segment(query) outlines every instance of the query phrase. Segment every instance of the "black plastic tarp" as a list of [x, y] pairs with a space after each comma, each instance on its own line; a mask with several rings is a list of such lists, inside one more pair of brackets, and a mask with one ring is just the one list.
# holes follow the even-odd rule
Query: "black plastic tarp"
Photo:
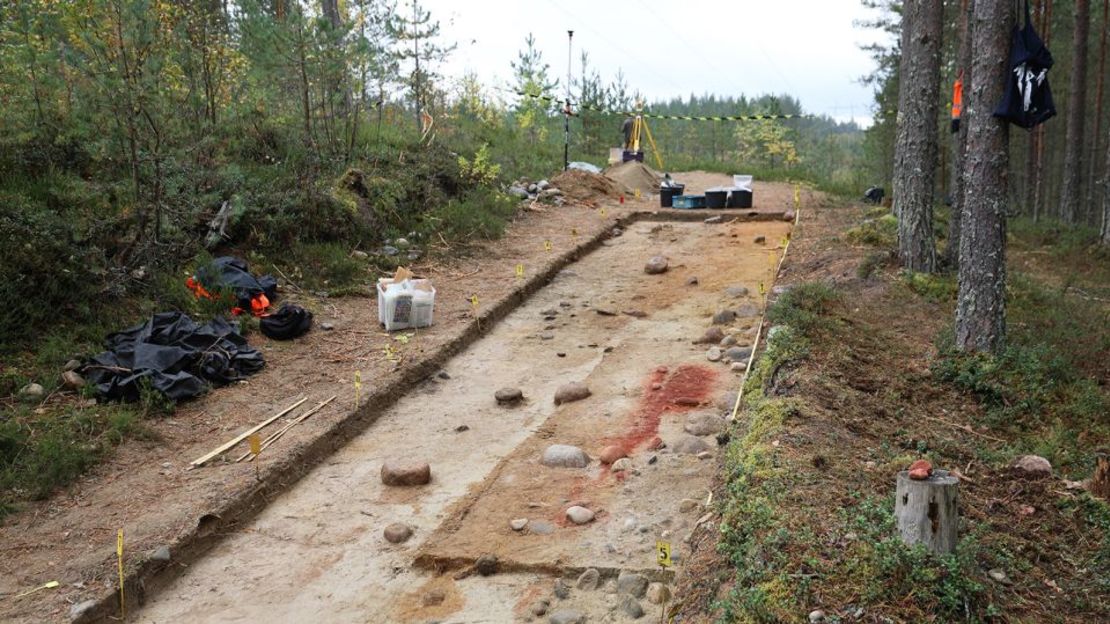
[[249, 266], [243, 259], [227, 256], [215, 258], [210, 264], [198, 268], [196, 275], [197, 281], [212, 293], [224, 288], [234, 291], [240, 309], [251, 311], [251, 299], [260, 294], [264, 294], [271, 301], [275, 300], [277, 281], [271, 275], [254, 276], [249, 270]]
[[210, 385], [220, 386], [245, 378], [264, 367], [263, 355], [250, 346], [234, 325], [220, 316], [204, 324], [198, 324], [180, 311], [154, 314], [148, 321], [134, 327], [109, 335], [106, 340], [106, 351], [92, 358], [83, 369], [87, 380], [94, 384], [99, 395], [105, 398], [134, 401], [139, 398], [141, 381], [146, 378], [152, 388], [177, 401], [197, 396], [207, 391]]

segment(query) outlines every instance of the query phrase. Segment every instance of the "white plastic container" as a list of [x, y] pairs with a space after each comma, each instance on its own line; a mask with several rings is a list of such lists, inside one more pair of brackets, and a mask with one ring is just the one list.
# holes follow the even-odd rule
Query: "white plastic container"
[[387, 332], [403, 329], [427, 327], [433, 324], [435, 289], [429, 280], [421, 279], [409, 279], [398, 283], [389, 277], [378, 280], [378, 300], [379, 322], [384, 325]]
[[751, 191], [751, 187], [753, 180], [753, 175], [733, 175], [733, 179], [734, 181], [733, 186], [738, 187], [738, 188]]

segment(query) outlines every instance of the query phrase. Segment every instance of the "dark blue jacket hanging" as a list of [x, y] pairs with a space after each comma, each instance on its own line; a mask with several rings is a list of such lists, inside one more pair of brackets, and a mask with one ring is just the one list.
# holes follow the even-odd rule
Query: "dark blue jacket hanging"
[[1010, 71], [1002, 101], [994, 111], [994, 115], [1028, 130], [1057, 115], [1046, 73], [1054, 64], [1053, 57], [1031, 23], [1028, 2], [1025, 2], [1025, 23], [1023, 27], [1014, 26], [1010, 54]]

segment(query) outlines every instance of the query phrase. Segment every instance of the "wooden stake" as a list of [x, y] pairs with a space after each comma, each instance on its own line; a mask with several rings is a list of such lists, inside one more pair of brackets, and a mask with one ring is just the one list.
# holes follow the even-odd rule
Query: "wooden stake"
[[910, 480], [908, 471], [898, 472], [896, 487], [895, 514], [900, 537], [908, 545], [921, 544], [934, 553], [939, 554], [951, 553], [956, 549], [959, 517], [958, 512], [958, 489], [959, 479], [943, 470], [934, 470], [932, 476], [925, 480]]
[[237, 445], [251, 435], [298, 407], [308, 399], [305, 397], [277, 414], [267, 419], [261, 423], [249, 429], [212, 451], [191, 462], [191, 468], [199, 467], [216, 457]]
[[1098, 454], [1096, 461], [1096, 467], [1091, 480], [1090, 491], [1093, 496], [1103, 499], [1105, 501], [1110, 502], [1110, 453], [1103, 452]]
[[[276, 432], [272, 434], [263, 441], [261, 445], [260, 452], [265, 450], [284, 435], [290, 429], [294, 426], [302, 422], [319, 411], [328, 404], [338, 397], [334, 394], [333, 396], [301, 415], [293, 419]], [[235, 460], [236, 464], [244, 460], [253, 461], [257, 455], [249, 452], [242, 455]]]

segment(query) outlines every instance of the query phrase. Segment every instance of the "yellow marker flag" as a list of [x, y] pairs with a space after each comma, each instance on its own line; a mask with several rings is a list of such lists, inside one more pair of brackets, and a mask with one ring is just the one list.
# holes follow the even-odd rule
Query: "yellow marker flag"
[[572, 237], [573, 237], [577, 238], [579, 234], [577, 228], [572, 228], [571, 231]]
[[636, 199], [640, 199], [641, 197], [641, 192], [639, 189], [635, 189], [634, 192], [634, 196]]
[[248, 436], [249, 449], [251, 454], [257, 457], [261, 451], [261, 437], [256, 433]]
[[602, 218], [607, 216], [607, 212], [604, 206], [599, 209], [599, 214]]
[[479, 300], [477, 296], [478, 295], [472, 295], [470, 299], [470, 302], [474, 311], [477, 312], [477, 311], [479, 304]]
[[517, 264], [515, 268], [515, 274], [517, 278], [524, 278], [524, 264]]
[[656, 544], [657, 564], [664, 568], [673, 566], [671, 543], [664, 541], [657, 541]]
[[544, 247], [545, 251], [549, 252], [553, 250], [553, 246], [550, 240], [545, 240], [544, 243]]
[[796, 184], [794, 191], [794, 205], [796, 210], [800, 205], [800, 185]]
[[355, 399], [356, 407], [360, 406], [360, 397], [362, 384], [361, 375], [361, 371], [355, 371], [354, 376]]
[[122, 528], [118, 530], [117, 539], [117, 550], [118, 570], [119, 582], [120, 602], [121, 616], [126, 620], [126, 614], [124, 588], [124, 564], [123, 560], [124, 540], [124, 532]]
[[759, 291], [761, 295], [765, 295], [765, 287], [763, 282], [759, 282]]

